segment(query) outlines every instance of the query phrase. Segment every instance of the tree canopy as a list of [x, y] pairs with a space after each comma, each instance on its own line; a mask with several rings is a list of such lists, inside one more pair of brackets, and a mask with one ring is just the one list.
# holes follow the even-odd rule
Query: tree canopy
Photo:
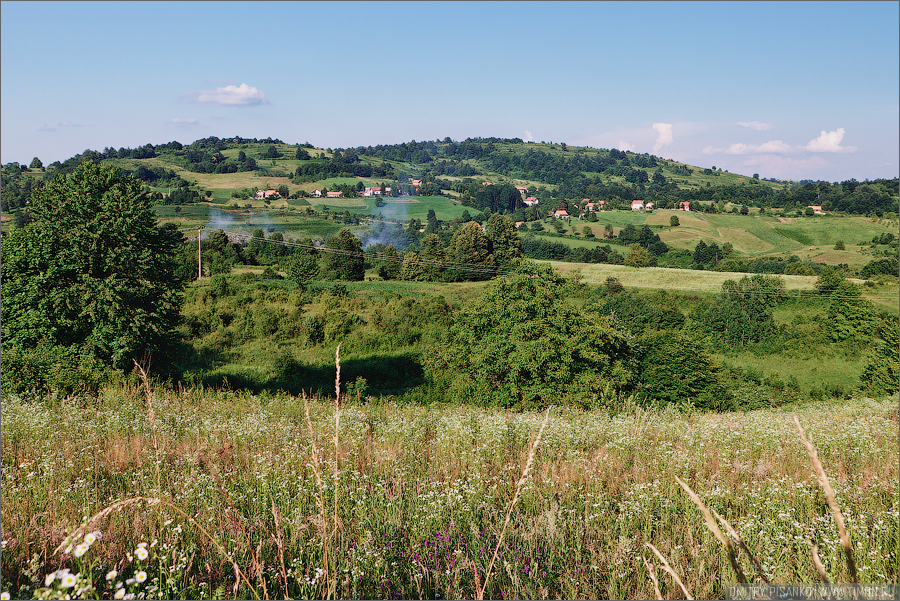
[[523, 264], [515, 274], [495, 281], [481, 298], [458, 314], [449, 332], [447, 341], [435, 347], [425, 357], [425, 371], [432, 380], [447, 386], [458, 396], [486, 406], [511, 406], [522, 409], [571, 402], [589, 406], [609, 387], [618, 389], [630, 383], [634, 370], [630, 363], [633, 354], [627, 335], [615, 330], [604, 317], [581, 310], [565, 301], [565, 291], [570, 282], [554, 273], [550, 267]]
[[127, 366], [133, 358], [165, 348], [180, 314], [182, 281], [175, 276], [175, 253], [179, 234], [159, 227], [141, 183], [130, 176], [117, 174], [112, 168], [84, 162], [71, 175], [60, 175], [32, 195], [31, 223], [7, 236], [2, 247], [2, 331], [4, 344], [28, 349], [42, 341], [65, 347], [76, 347], [104, 364], [120, 368]]

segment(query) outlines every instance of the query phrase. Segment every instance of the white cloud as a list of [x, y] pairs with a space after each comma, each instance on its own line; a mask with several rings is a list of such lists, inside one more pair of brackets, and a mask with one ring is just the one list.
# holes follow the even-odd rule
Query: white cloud
[[806, 150], [813, 152], [830, 152], [841, 153], [854, 152], [859, 149], [855, 147], [849, 146], [842, 147], [840, 144], [845, 132], [845, 128], [840, 128], [830, 132], [822, 131], [819, 137], [809, 142], [805, 147]]
[[723, 151], [727, 154], [781, 154], [795, 152], [794, 148], [780, 140], [772, 140], [762, 144], [756, 145], [751, 145], [740, 143], [733, 144]]
[[231, 85], [223, 87], [219, 87], [214, 90], [201, 90], [197, 96], [196, 101], [201, 102], [237, 106], [243, 106], [263, 104], [268, 102], [264, 93], [256, 88], [243, 83], [239, 86], [235, 86]]
[[526, 130], [525, 132], [525, 136], [524, 140], [525, 142], [534, 141], [533, 135], [530, 131]]
[[774, 127], [773, 124], [768, 123], [764, 123], [757, 121], [753, 121], [751, 122], [737, 122], [737, 125], [747, 128], [753, 129], [757, 131], [761, 131], [771, 129]]
[[635, 146], [624, 141], [620, 140], [618, 144], [618, 149], [624, 151], [634, 151]]
[[658, 132], [658, 137], [653, 148], [653, 153], [655, 154], [665, 146], [669, 145], [673, 141], [672, 124], [668, 123], [653, 123], [652, 128]]
[[198, 123], [197, 119], [193, 119], [173, 118], [168, 122], [172, 124], [187, 125], [197, 124]]

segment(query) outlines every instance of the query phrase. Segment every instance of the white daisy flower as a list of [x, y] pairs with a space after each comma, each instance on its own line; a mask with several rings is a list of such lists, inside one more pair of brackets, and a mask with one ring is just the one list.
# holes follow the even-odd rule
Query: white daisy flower
[[3, 592], [1, 593], [0, 594], [0, 601], [6, 601], [10, 600], [10, 593], [8, 592]]
[[81, 543], [75, 547], [73, 554], [74, 557], [79, 558], [83, 556], [90, 548], [90, 543]]
[[149, 553], [145, 547], [139, 547], [134, 551], [134, 555], [138, 558], [137, 559], [142, 561], [148, 559]]
[[144, 571], [140, 571], [135, 575], [135, 579], [137, 583], [142, 583], [146, 581], [147, 577], [147, 573]]
[[123, 588], [119, 588], [114, 595], [115, 600], [116, 599], [123, 599], [125, 594], [125, 589]]
[[107, 581], [111, 581], [117, 577], [118, 573], [116, 570], [111, 570], [111, 571], [107, 573], [106, 578]]
[[53, 583], [56, 577], [56, 572], [48, 574], [45, 578], [45, 586], [48, 587]]
[[63, 575], [60, 585], [63, 588], [69, 588], [74, 587], [77, 581], [77, 576], [70, 573]]

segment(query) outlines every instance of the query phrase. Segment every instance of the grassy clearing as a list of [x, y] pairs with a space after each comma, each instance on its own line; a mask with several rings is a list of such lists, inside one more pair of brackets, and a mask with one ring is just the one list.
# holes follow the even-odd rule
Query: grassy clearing
[[[144, 573], [147, 579], [127, 585], [132, 592], [165, 598], [323, 597], [329, 592], [349, 598], [474, 598], [496, 548], [497, 558], [484, 598], [655, 598], [645, 558], [653, 559], [644, 544], [659, 548], [694, 598], [721, 598], [733, 577], [728, 559], [675, 477], [683, 478], [708, 506], [733, 524], [760, 563], [763, 575], [774, 582], [819, 582], [807, 541], [814, 540], [830, 580], [845, 583], [849, 576], [837, 530], [792, 420], [796, 414], [816, 446], [843, 512], [861, 582], [896, 582], [898, 525], [897, 399], [856, 399], [745, 413], [707, 414], [649, 411], [627, 406], [619, 414], [553, 409], [502, 540], [504, 519], [543, 416], [447, 406], [407, 406], [371, 398], [365, 405], [316, 398], [307, 405], [298, 397], [155, 387], [145, 392], [136, 384], [104, 391], [99, 400], [4, 397], [2, 405], [2, 589], [17, 598], [30, 596], [52, 570], [94, 571], [98, 595], [113, 596], [115, 582]], [[127, 502], [84, 527], [103, 534], [81, 559], [54, 550], [82, 520], [126, 498], [158, 498], [158, 503]], [[659, 578], [663, 598], [683, 595], [669, 578]], [[113, 568], [118, 573], [108, 584], [102, 576]], [[146, 411], [151, 400], [156, 411], [152, 420]]]
[[[578, 264], [554, 261], [540, 261], [551, 265], [562, 274], [581, 273], [584, 283], [597, 285], [605, 283], [607, 277], [615, 277], [626, 287], [690, 291], [706, 293], [720, 293], [722, 284], [726, 280], [738, 280], [749, 273], [719, 272], [654, 267], [636, 268], [620, 265], [598, 264]], [[817, 278], [813, 276], [780, 275], [787, 290], [813, 290]]]

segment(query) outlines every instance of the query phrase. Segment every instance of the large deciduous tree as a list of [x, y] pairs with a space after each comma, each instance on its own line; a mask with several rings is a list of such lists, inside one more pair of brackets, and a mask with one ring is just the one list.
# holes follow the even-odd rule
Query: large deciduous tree
[[338, 234], [326, 240], [326, 246], [329, 250], [326, 259], [326, 268], [335, 279], [350, 281], [361, 281], [364, 277], [364, 259], [361, 241], [353, 235], [349, 228], [342, 228]]
[[566, 301], [565, 292], [569, 282], [547, 267], [524, 263], [516, 274], [495, 281], [481, 298], [456, 316], [448, 334], [448, 340], [426, 352], [425, 367], [427, 375], [438, 385], [448, 387], [452, 395], [486, 406], [511, 406], [524, 409], [554, 404], [573, 404], [590, 407], [607, 391], [627, 386], [635, 369], [630, 363], [633, 353], [628, 337], [611, 326], [605, 317], [579, 309]]
[[2, 248], [2, 331], [4, 345], [28, 349], [42, 341], [63, 347], [74, 347], [104, 364], [119, 368], [128, 366], [132, 359], [167, 347], [180, 314], [182, 281], [175, 275], [177, 234], [159, 227], [148, 198], [140, 182], [111, 168], [84, 162], [71, 174], [57, 177], [32, 195], [31, 223], [5, 237]]

